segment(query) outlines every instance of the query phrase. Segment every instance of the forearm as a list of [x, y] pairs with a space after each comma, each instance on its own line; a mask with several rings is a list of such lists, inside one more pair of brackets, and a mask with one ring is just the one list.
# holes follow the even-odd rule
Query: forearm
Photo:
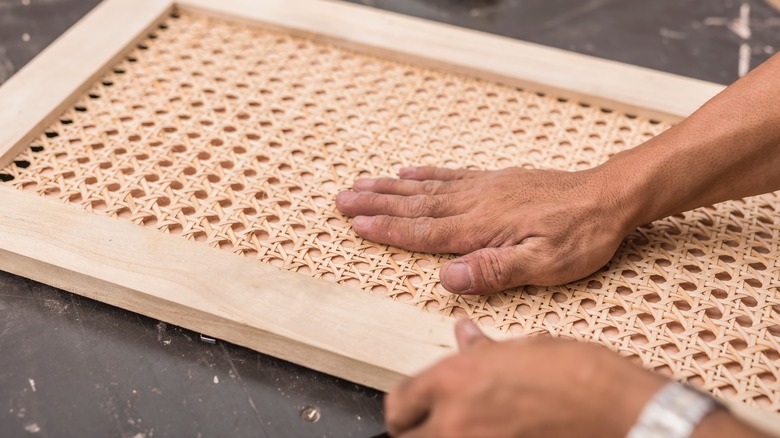
[[780, 56], [775, 56], [747, 76], [726, 89], [681, 123], [653, 139], [631, 150], [620, 153], [595, 170], [604, 174], [605, 178], [619, 184], [620, 204], [627, 209], [626, 225], [629, 229], [660, 218], [702, 206], [772, 191], [780, 189]]

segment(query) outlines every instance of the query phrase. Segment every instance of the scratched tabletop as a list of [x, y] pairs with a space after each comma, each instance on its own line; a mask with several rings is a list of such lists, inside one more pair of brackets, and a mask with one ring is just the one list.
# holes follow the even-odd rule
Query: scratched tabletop
[[[195, 333], [0, 271], [0, 437], [48, 436], [57, 437], [112, 436], [144, 438], [172, 436], [203, 437], [370, 437], [383, 432], [382, 393], [217, 340], [212, 342]], [[780, 14], [762, 0], [739, 1], [685, 0], [366, 0], [355, 2], [565, 49], [725, 84], [729, 84], [780, 48]], [[0, 0], [0, 83], [5, 81], [101, 0]]]

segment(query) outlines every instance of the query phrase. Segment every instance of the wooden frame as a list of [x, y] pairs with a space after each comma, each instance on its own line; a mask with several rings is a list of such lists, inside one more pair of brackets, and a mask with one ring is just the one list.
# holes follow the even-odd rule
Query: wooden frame
[[[400, 379], [413, 374], [454, 351], [453, 320], [386, 299], [356, 293], [348, 288], [278, 269], [202, 245], [98, 215], [0, 185], [0, 269], [269, 354], [378, 389], [388, 390]], [[0, 88], [0, 165], [4, 166], [89, 85], [175, 7], [309, 35], [358, 49], [369, 49], [395, 58], [444, 68], [566, 97], [670, 121], [685, 117], [720, 90], [722, 86], [645, 69], [338, 2], [318, 0], [180, 0], [106, 0]], [[780, 425], [775, 416], [740, 406], [736, 408], [770, 427]], [[93, 38], [98, 30], [113, 29], [107, 37]], [[51, 71], [61, 72], [56, 81], [48, 79]]]

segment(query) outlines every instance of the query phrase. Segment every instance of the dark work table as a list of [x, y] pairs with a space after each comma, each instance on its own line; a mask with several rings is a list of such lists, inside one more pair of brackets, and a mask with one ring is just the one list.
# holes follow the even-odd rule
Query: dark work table
[[[0, 437], [49, 436], [54, 437], [113, 436], [144, 438], [167, 436], [302, 437], [370, 437], [383, 432], [382, 393], [217, 340], [212, 343], [195, 333], [0, 271]], [[780, 14], [762, 0], [656, 0], [354, 0], [367, 5], [724, 84], [734, 82], [742, 71], [756, 66], [780, 48]], [[99, 0], [0, 0], [0, 83], [4, 82], [96, 4]]]

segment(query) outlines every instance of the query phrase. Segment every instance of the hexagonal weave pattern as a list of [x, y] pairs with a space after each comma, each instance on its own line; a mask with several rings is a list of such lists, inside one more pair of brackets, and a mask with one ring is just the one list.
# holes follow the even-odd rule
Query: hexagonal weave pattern
[[290, 35], [192, 15], [170, 19], [92, 87], [0, 175], [5, 184], [168, 233], [230, 251], [290, 270], [354, 287], [357, 292], [391, 297], [428, 311], [467, 317], [509, 333], [526, 335], [547, 334], [604, 344], [652, 369], [689, 382], [719, 396], [780, 411], [780, 318], [778, 194], [770, 194], [708, 207], [661, 220], [632, 232], [609, 265], [583, 281], [559, 287], [528, 287], [489, 297], [468, 298], [447, 294], [438, 283], [438, 268], [450, 255], [414, 253], [362, 240], [351, 231], [349, 220], [335, 210], [334, 196], [360, 176], [395, 175], [400, 166], [413, 165], [483, 168], [515, 166], [572, 170], [588, 168], [669, 128], [663, 123], [473, 78], [361, 54]]

